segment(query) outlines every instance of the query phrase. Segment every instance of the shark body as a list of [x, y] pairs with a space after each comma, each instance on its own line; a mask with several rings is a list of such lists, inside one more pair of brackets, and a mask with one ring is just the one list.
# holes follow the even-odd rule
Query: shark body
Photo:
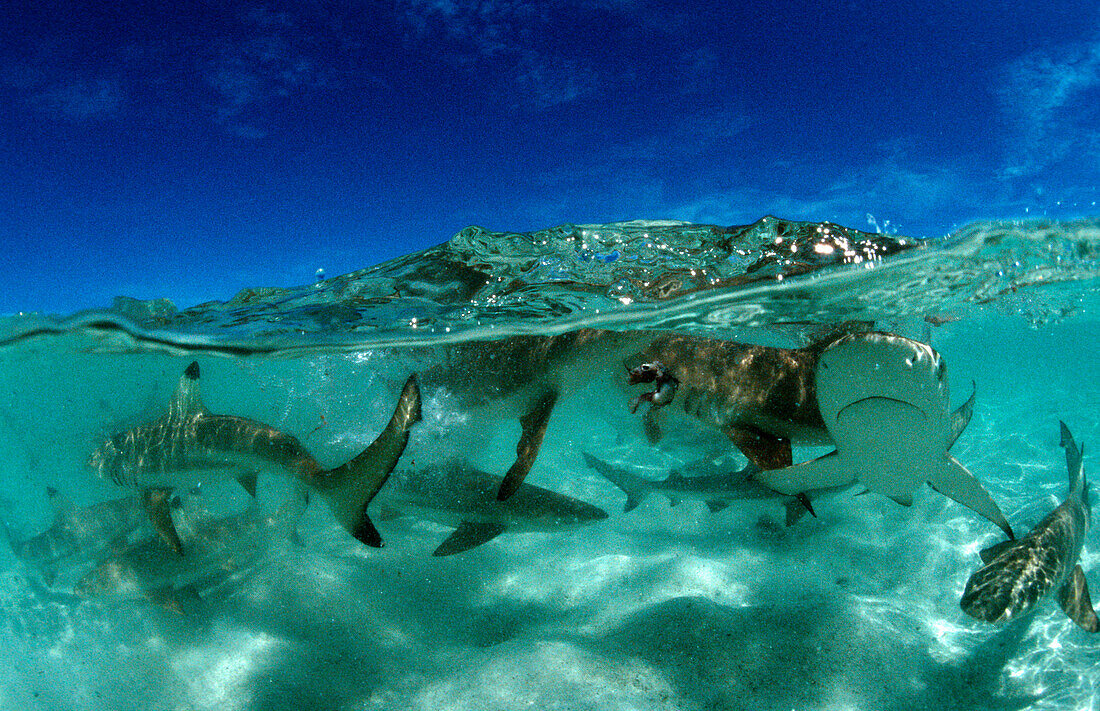
[[366, 513], [367, 506], [392, 471], [407, 444], [410, 427], [420, 420], [420, 392], [415, 374], [407, 380], [391, 419], [381, 434], [359, 455], [344, 465], [326, 471], [295, 437], [249, 418], [213, 414], [203, 405], [199, 393], [199, 363], [194, 362], [185, 369], [166, 415], [111, 437], [92, 453], [88, 465], [99, 475], [119, 485], [139, 488], [155, 530], [170, 547], [182, 554], [183, 546], [169, 513], [170, 494], [174, 489], [193, 486], [211, 478], [235, 478], [251, 495], [255, 495], [258, 472], [273, 471], [294, 477], [305, 490], [315, 491], [326, 500], [340, 524], [362, 543], [378, 548], [382, 540]]
[[[450, 391], [464, 410], [487, 406], [520, 418], [523, 431], [517, 446], [517, 458], [507, 472], [497, 497], [507, 499], [524, 479], [534, 462], [558, 397], [596, 379], [649, 362], [661, 362], [675, 387], [635, 398], [634, 408], [644, 400], [659, 406], [680, 404], [684, 411], [705, 424], [718, 428], [758, 467], [779, 468], [792, 464], [791, 444], [832, 444], [832, 439], [818, 412], [813, 375], [819, 354], [840, 335], [826, 337], [804, 348], [777, 348], [676, 333], [643, 330], [623, 332], [594, 329], [583, 329], [554, 336], [515, 336], [494, 341], [470, 342], [448, 346], [436, 357], [440, 362], [422, 372], [425, 387], [440, 386]], [[645, 412], [646, 433], [653, 442], [661, 435], [654, 408]]]
[[445, 556], [463, 552], [486, 542], [505, 532], [557, 531], [605, 519], [608, 515], [603, 510], [580, 500], [526, 483], [520, 485], [506, 501], [499, 501], [496, 496], [503, 478], [476, 469], [466, 462], [462, 461], [436, 467], [396, 472], [378, 494], [375, 505], [383, 520], [409, 516], [431, 521], [457, 529], [434, 550], [433, 556]]
[[74, 584], [74, 593], [81, 597], [114, 600], [147, 600], [181, 613], [194, 611], [211, 593], [230, 585], [261, 565], [272, 546], [284, 541], [297, 541], [295, 525], [303, 510], [304, 501], [295, 496], [274, 514], [264, 514], [254, 502], [242, 513], [223, 517], [186, 515], [175, 504], [172, 514], [180, 529], [187, 548], [187, 556], [168, 555], [160, 539], [148, 537], [127, 546], [102, 559]]
[[968, 579], [960, 604], [967, 614], [978, 619], [997, 624], [1020, 618], [1033, 611], [1040, 600], [1052, 591], [1056, 591], [1059, 605], [1074, 622], [1090, 633], [1100, 631], [1100, 622], [1093, 608], [1086, 579], [1079, 560], [1091, 515], [1086, 478], [1083, 471], [1083, 450], [1078, 448], [1065, 424], [1060, 423], [1062, 445], [1065, 449], [1070, 488], [1065, 500], [1020, 540], [1003, 542], [982, 551], [982, 561], [987, 564]]
[[[841, 335], [827, 336], [803, 348], [784, 348], [748, 344], [691, 335], [651, 332], [647, 345], [625, 362], [628, 368], [643, 363], [658, 362], [676, 382], [675, 400], [665, 407], [678, 407], [697, 420], [722, 432], [759, 469], [777, 469], [792, 465], [792, 445], [828, 445], [834, 442], [819, 412], [815, 380], [815, 371], [820, 354]], [[653, 408], [645, 414], [645, 427], [648, 438], [655, 442], [661, 435]]]
[[703, 501], [712, 513], [720, 512], [737, 501], [750, 500], [784, 500], [787, 526], [796, 523], [807, 510], [806, 503], [810, 500], [848, 487], [811, 492], [806, 501], [783, 495], [761, 484], [755, 477], [758, 468], [751, 463], [738, 471], [717, 467], [709, 460], [689, 463], [673, 471], [663, 480], [646, 479], [637, 471], [626, 467], [613, 465], [586, 452], [583, 455], [587, 465], [622, 490], [627, 496], [624, 513], [633, 510], [650, 494], [662, 494], [675, 506], [683, 500]]
[[63, 565], [95, 559], [111, 549], [126, 545], [134, 534], [147, 525], [147, 515], [138, 497], [131, 496], [105, 501], [82, 507], [76, 506], [54, 488], [49, 487], [47, 491], [54, 514], [54, 520], [49, 528], [33, 536], [19, 540], [5, 525], [4, 529], [12, 549], [16, 556], [28, 565], [38, 570], [46, 584], [52, 584]]
[[996, 503], [974, 476], [947, 451], [971, 419], [973, 397], [953, 414], [950, 410], [945, 361], [930, 346], [893, 334], [869, 332], [847, 335], [823, 350], [815, 368], [815, 390], [821, 417], [837, 451], [802, 464], [755, 474], [761, 482], [779, 492], [792, 495], [817, 489], [861, 483], [871, 492], [883, 494], [903, 505], [910, 505], [915, 489], [925, 483], [991, 521], [1013, 538], [1012, 530]]

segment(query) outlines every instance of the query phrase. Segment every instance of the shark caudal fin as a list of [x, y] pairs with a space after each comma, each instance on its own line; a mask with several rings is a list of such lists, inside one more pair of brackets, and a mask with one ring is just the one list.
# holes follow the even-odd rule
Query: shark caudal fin
[[595, 457], [587, 452], [582, 452], [586, 464], [624, 492], [627, 496], [627, 500], [624, 506], [624, 513], [631, 511], [639, 505], [648, 492], [649, 482], [645, 479], [633, 473], [622, 467], [616, 467]]
[[384, 430], [361, 454], [342, 466], [309, 477], [307, 482], [326, 499], [338, 522], [358, 540], [371, 547], [382, 547], [381, 536], [367, 515], [367, 507], [388, 478], [406, 447], [411, 426], [421, 420], [421, 395], [415, 373], [406, 381], [392, 417]]

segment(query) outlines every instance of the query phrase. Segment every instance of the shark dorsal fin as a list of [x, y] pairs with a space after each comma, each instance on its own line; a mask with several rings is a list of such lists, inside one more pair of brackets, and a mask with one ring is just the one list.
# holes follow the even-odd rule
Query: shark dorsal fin
[[170, 403], [169, 416], [170, 420], [181, 420], [207, 411], [201, 400], [199, 387], [200, 375], [200, 369], [197, 361], [192, 361], [181, 376], [179, 383]]

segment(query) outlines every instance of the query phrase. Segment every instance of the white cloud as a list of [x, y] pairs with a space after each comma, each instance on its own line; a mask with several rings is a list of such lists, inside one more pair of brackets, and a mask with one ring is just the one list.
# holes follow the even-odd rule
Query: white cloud
[[119, 111], [124, 99], [123, 92], [118, 82], [106, 79], [77, 80], [54, 84], [38, 91], [31, 96], [30, 103], [38, 109], [61, 117], [68, 120], [79, 122], [105, 119], [113, 116]]
[[1003, 71], [1000, 85], [996, 88], [1008, 126], [1010, 141], [1004, 175], [1008, 179], [1032, 175], [1074, 151], [1094, 145], [1097, 139], [1098, 106], [1100, 89], [1100, 42], [1089, 44], [1070, 45], [1025, 54], [1006, 66]]

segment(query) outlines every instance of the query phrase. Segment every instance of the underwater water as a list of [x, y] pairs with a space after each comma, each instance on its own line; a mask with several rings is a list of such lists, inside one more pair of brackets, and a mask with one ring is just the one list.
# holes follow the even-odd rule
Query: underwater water
[[[432, 518], [425, 509], [464, 505], [459, 470], [505, 475], [522, 431], [511, 390], [541, 378], [537, 357], [521, 383], [496, 382], [488, 372], [503, 343], [590, 329], [668, 331], [769, 346], [800, 348], [839, 324], [859, 322], [930, 343], [945, 359], [954, 406], [976, 389], [976, 412], [950, 452], [984, 484], [1020, 536], [1064, 499], [1068, 476], [1057, 423], [1064, 421], [1085, 449], [1085, 474], [1095, 473], [1100, 434], [1100, 221], [971, 224], [942, 240], [920, 240], [768, 218], [742, 228], [650, 222], [562, 227], [532, 234], [495, 234], [471, 227], [438, 248], [298, 289], [247, 289], [231, 300], [178, 311], [169, 303], [117, 300], [112, 309], [59, 318], [27, 314], [0, 322], [0, 514], [9, 533], [0, 580], [0, 707], [29, 709], [985, 709], [1099, 709], [1099, 640], [1072, 623], [1050, 594], [1032, 615], [999, 628], [966, 616], [958, 603], [981, 549], [1004, 538], [994, 524], [925, 486], [908, 508], [858, 487], [814, 501], [815, 514], [786, 526], [782, 500], [747, 498], [713, 514], [702, 502], [651, 495], [627, 513], [624, 493], [585, 463], [585, 452], [659, 480], [690, 461], [721, 458], [734, 470], [746, 461], [720, 431], [669, 406], [659, 443], [648, 442], [617, 355], [572, 360], [527, 482], [594, 505], [608, 514], [568, 525], [518, 524], [470, 550], [442, 557], [431, 555], [462, 518]], [[195, 359], [201, 366], [201, 399], [212, 413], [247, 417], [294, 436], [325, 468], [343, 464], [364, 449], [385, 427], [406, 377], [420, 375], [423, 411], [394, 473], [368, 511], [386, 545], [374, 549], [355, 540], [316, 496], [291, 532], [282, 507], [292, 497], [288, 477], [261, 470], [255, 502], [237, 483], [211, 476], [183, 494], [175, 519], [186, 544], [183, 557], [162, 546], [145, 518], [94, 507], [134, 493], [92, 473], [88, 457], [107, 437], [163, 415], [185, 368]], [[33, 555], [18, 545], [54, 526], [58, 507], [71, 519], [99, 521], [59, 553]], [[147, 584], [93, 594], [82, 581], [106, 561], [122, 570], [127, 559], [153, 571]], [[1090, 530], [1080, 560], [1089, 581], [1100, 586], [1100, 544]], [[829, 447], [794, 447], [795, 463], [816, 457]]]

